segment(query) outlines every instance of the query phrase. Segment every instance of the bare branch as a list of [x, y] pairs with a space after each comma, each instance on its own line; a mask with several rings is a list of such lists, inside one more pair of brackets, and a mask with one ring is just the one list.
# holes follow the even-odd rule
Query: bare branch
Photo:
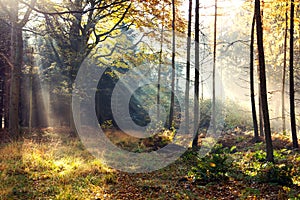
[[[15, 68], [14, 67], [12, 63], [10, 61], [8, 57], [4, 54], [0, 52], [0, 58], [1, 56], [11, 69]], [[3, 67], [2, 65], [1, 67]]]
[[31, 7], [34, 7], [36, 3], [36, 0], [31, 0], [31, 1], [25, 14], [23, 18], [18, 24], [20, 27], [24, 27], [27, 22], [28, 22], [29, 18], [30, 15], [32, 11]]

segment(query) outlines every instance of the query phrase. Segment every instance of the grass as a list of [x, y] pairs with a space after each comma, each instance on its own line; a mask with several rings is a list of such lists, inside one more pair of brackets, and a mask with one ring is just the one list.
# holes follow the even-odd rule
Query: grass
[[[275, 169], [285, 164], [291, 164], [293, 185], [282, 185], [257, 180], [260, 170], [274, 169], [268, 166], [263, 168], [264, 144], [260, 143], [255, 144], [251, 143], [251, 136], [238, 134], [223, 137], [220, 142], [226, 148], [235, 150], [230, 152], [223, 150], [233, 163], [230, 173], [226, 173], [227, 178], [216, 181], [210, 181], [200, 185], [189, 173], [193, 166], [200, 163], [197, 159], [197, 154], [191, 151], [186, 152], [183, 156], [174, 163], [160, 170], [154, 172], [141, 174], [133, 174], [116, 171], [104, 166], [101, 162], [90, 155], [78, 139], [68, 137], [67, 131], [61, 130], [45, 130], [42, 137], [37, 137], [33, 134], [24, 136], [23, 140], [0, 143], [0, 199], [6, 200], [15, 199], [129, 199], [300, 199], [300, 159], [298, 151], [287, 149], [278, 145], [287, 143], [280, 143], [279, 139], [275, 137], [275, 157], [277, 164]], [[214, 167], [219, 165], [213, 161], [209, 161], [207, 167]]]
[[17, 141], [6, 144], [2, 144], [0, 148], [0, 179], [1, 183], [0, 190], [0, 199], [87, 199], [91, 199], [97, 194], [103, 191], [103, 184], [114, 182], [113, 172], [107, 168], [103, 166], [99, 160], [95, 160], [89, 153], [84, 150], [79, 140], [75, 139], [65, 140], [62, 138], [40, 142], [30, 139], [25, 138], [21, 141]]

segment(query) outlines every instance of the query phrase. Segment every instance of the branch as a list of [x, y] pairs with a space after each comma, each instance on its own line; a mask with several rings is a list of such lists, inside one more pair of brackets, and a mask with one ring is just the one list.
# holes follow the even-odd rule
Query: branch
[[96, 36], [99, 37], [99, 38], [106, 35], [110, 33], [114, 30], [115, 30], [115, 29], [124, 19], [126, 15], [129, 10], [129, 9], [131, 6], [131, 4], [129, 4], [129, 5], [126, 9], [122, 16], [116, 24], [108, 31], [99, 35]]
[[19, 0], [21, 2], [29, 7], [33, 10], [39, 13], [46, 15], [55, 15], [72, 14], [85, 14], [91, 11], [98, 10], [103, 10], [108, 8], [114, 5], [121, 4], [129, 1], [127, 0], [123, 0], [115, 2], [112, 3], [101, 7], [96, 7], [90, 8], [86, 10], [73, 10], [57, 12], [46, 12], [38, 9], [23, 1]]
[[37, 0], [31, 0], [30, 6], [28, 6], [28, 8], [23, 18], [18, 24], [20, 27], [24, 27], [27, 22], [28, 22], [29, 18], [30, 15], [32, 11], [31, 7], [35, 7], [33, 6], [35, 5]]
[[0, 52], [0, 58], [1, 56], [4, 60], [13, 71], [14, 67], [12, 63], [10, 61], [8, 57], [4, 54]]
[[223, 44], [227, 44], [227, 46], [225, 50], [223, 51], [228, 51], [229, 47], [233, 46], [235, 43], [241, 43], [245, 45], [249, 46], [248, 42], [250, 42], [250, 40], [235, 40], [237, 41], [229, 42], [222, 42], [218, 43], [218, 45]]

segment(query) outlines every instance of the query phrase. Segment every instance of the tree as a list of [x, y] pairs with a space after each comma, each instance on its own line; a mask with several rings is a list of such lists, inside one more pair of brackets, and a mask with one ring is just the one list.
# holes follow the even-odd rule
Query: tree
[[251, 31], [250, 51], [250, 89], [251, 101], [252, 115], [254, 131], [254, 140], [257, 141], [259, 140], [258, 126], [257, 119], [255, 101], [254, 82], [254, 38], [255, 20], [255, 13], [254, 13], [252, 22]]
[[[0, 42], [1, 40], [0, 47], [0, 83], [1, 91], [0, 114], [1, 128], [8, 128], [8, 119], [9, 95], [9, 91], [10, 85], [9, 87], [10, 73], [11, 69], [13, 68], [11, 63], [9, 59], [10, 57], [10, 27], [8, 23], [7, 24], [8, 19], [8, 15], [3, 12], [1, 12], [0, 29]], [[4, 126], [1, 125], [3, 124]]]
[[175, 90], [175, 68], [176, 70], [175, 63], [175, 46], [176, 48], [175, 39], [175, 27], [176, 13], [175, 0], [172, 0], [172, 66], [171, 83], [171, 101], [170, 106], [169, 121], [168, 126], [169, 124], [169, 130], [172, 126], [174, 115], [174, 106], [175, 94], [174, 96]]
[[213, 67], [212, 71], [213, 71], [212, 77], [213, 87], [212, 106], [212, 119], [213, 129], [214, 135], [216, 132], [216, 79], [215, 81], [216, 73], [216, 59], [217, 41], [217, 5], [217, 0], [215, 0], [215, 4], [214, 9], [215, 7], [214, 22], [214, 31], [213, 48]]
[[187, 53], [186, 72], [186, 76], [185, 95], [185, 130], [187, 134], [189, 131], [189, 120], [190, 122], [189, 115], [189, 100], [190, 78], [190, 71], [191, 47], [191, 36], [192, 31], [191, 27], [192, 23], [192, 0], [189, 0], [188, 17], [188, 23], [187, 42]]
[[[286, 121], [285, 114], [285, 89], [286, 77], [286, 73], [287, 55], [287, 45], [288, 27], [288, 13], [286, 8], [285, 10], [285, 21], [284, 38], [283, 50], [284, 52], [283, 65], [282, 82], [282, 89], [281, 93], [282, 101], [282, 130], [284, 134], [286, 130], [286, 126], [285, 121]], [[288, 3], [286, 3], [286, 7], [288, 6]]]
[[161, 70], [163, 61], [162, 60], [163, 49], [164, 31], [164, 13], [165, 7], [164, 4], [162, 9], [163, 14], [163, 18], [161, 26], [161, 31], [160, 46], [159, 59], [158, 74], [157, 85], [157, 119], [160, 119], [160, 90], [161, 84], [160, 86], [161, 82]]
[[11, 71], [10, 86], [10, 90], [9, 113], [9, 130], [12, 136], [19, 136], [19, 113], [20, 91], [20, 78], [22, 73], [21, 69], [23, 62], [23, 37], [22, 30], [23, 28], [29, 20], [30, 15], [32, 11], [31, 7], [34, 7], [36, 0], [31, 0], [29, 4], [30, 5], [27, 9], [22, 18], [20, 20], [19, 6], [19, 2], [10, 2], [7, 6], [0, 2], [0, 7], [6, 12], [9, 17], [9, 21], [11, 28], [11, 39], [10, 37], [11, 50], [10, 54], [11, 58], [11, 62], [13, 67]]
[[291, 0], [290, 19], [290, 58], [289, 62], [290, 80], [290, 115], [291, 127], [293, 146], [295, 148], [299, 148], [299, 146], [297, 136], [296, 127], [295, 108], [295, 98], [294, 79], [294, 10], [295, 4], [294, 0]]
[[[66, 106], [69, 107], [69, 114], [68, 118], [70, 128], [74, 132], [75, 130], [71, 105], [71, 93], [73, 88], [73, 84], [78, 70], [82, 62], [97, 45], [113, 35], [121, 26], [131, 6], [130, 2], [126, 0], [110, 1], [99, 1], [93, 0], [89, 1], [79, 0], [72, 0], [67, 3], [67, 5], [61, 5], [60, 10], [55, 9], [59, 6], [47, 5], [38, 5], [39, 9], [34, 9], [38, 12], [44, 14], [46, 25], [46, 32], [48, 32], [52, 39], [51, 46], [56, 57], [57, 65], [67, 82], [67, 88], [62, 89], [66, 99]], [[111, 49], [112, 53], [115, 49]]]
[[263, 37], [263, 33], [261, 15], [260, 4], [260, 0], [255, 0], [255, 14], [256, 22], [257, 44], [258, 49], [259, 65], [259, 70], [260, 90], [262, 107], [264, 124], [265, 133], [266, 147], [267, 157], [267, 161], [272, 162], [274, 162], [273, 148], [272, 141], [270, 125], [269, 113], [268, 108], [267, 89], [266, 84], [265, 60], [264, 53]]
[[194, 81], [195, 79], [194, 92], [194, 129], [195, 135], [193, 140], [192, 145], [194, 148], [198, 146], [198, 135], [199, 137], [198, 129], [199, 123], [198, 125], [199, 117], [199, 106], [198, 102], [199, 96], [199, 30], [199, 0], [196, 0], [195, 9], [195, 76]]

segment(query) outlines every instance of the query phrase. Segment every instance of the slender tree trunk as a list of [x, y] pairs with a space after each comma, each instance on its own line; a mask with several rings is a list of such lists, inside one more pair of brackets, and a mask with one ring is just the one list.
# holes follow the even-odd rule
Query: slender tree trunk
[[[259, 96], [260, 100], [259, 98], [260, 103], [259, 101], [260, 107], [260, 124], [261, 122], [260, 129], [260, 134], [261, 136], [265, 136], [264, 131], [264, 120], [262, 102], [262, 98], [260, 84], [259, 86]], [[265, 4], [264, 0], [260, 1], [262, 2], [261, 9], [260, 8], [261, 17], [262, 27], [263, 25], [263, 21], [264, 11], [263, 13], [264, 8], [264, 4]], [[263, 38], [263, 30], [261, 34], [262, 36]]]
[[161, 33], [160, 44], [159, 61], [158, 71], [157, 90], [157, 118], [159, 121], [160, 117], [160, 98], [161, 76], [162, 60], [163, 43], [164, 38], [163, 33], [164, 35], [164, 10], [165, 8], [163, 3], [163, 13], [162, 26]]
[[195, 73], [194, 100], [194, 128], [195, 136], [192, 143], [192, 147], [194, 147], [194, 148], [198, 146], [198, 138], [199, 132], [198, 134], [199, 123], [198, 125], [199, 117], [199, 102], [198, 104], [199, 96], [199, 0], [196, 0], [195, 9]]
[[32, 65], [30, 66], [29, 79], [29, 116], [28, 125], [29, 131], [31, 134], [32, 128], [32, 122], [33, 106], [33, 63], [31, 63]]
[[176, 46], [175, 41], [175, 17], [176, 13], [175, 6], [175, 0], [172, 0], [172, 67], [171, 84], [171, 100], [170, 107], [169, 124], [169, 130], [172, 126], [174, 115], [174, 101], [175, 95], [174, 97], [175, 81], [175, 46]]
[[255, 0], [255, 13], [256, 23], [257, 39], [258, 53], [260, 69], [260, 83], [262, 106], [264, 123], [265, 133], [266, 146], [267, 156], [267, 161], [272, 162], [274, 162], [273, 149], [271, 134], [270, 123], [268, 107], [267, 90], [266, 82], [265, 61], [264, 53], [263, 40], [263, 35], [262, 22], [260, 8], [260, 0]]
[[262, 101], [261, 94], [260, 83], [259, 86], [259, 91], [258, 89], [259, 97], [259, 128], [260, 136], [263, 136], [261, 137], [265, 136], [264, 131], [264, 125], [263, 114]]
[[296, 127], [295, 108], [295, 100], [294, 77], [294, 52], [294, 8], [295, 4], [294, 0], [291, 0], [290, 20], [290, 59], [289, 63], [290, 79], [290, 115], [291, 127], [292, 137], [293, 147], [295, 148], [299, 148], [299, 146], [297, 136]]
[[213, 132], [216, 133], [216, 87], [215, 83], [216, 71], [216, 50], [217, 46], [216, 43], [217, 37], [216, 39], [217, 33], [217, 0], [215, 0], [215, 8], [214, 25], [214, 33], [213, 56], [213, 73], [212, 77], [213, 85], [213, 89], [212, 106], [212, 116]]
[[[287, 54], [287, 44], [288, 26], [288, 13], [286, 9], [285, 16], [285, 24], [284, 41], [284, 54], [283, 67], [282, 84], [282, 89], [281, 93], [282, 101], [282, 131], [285, 135], [286, 130], [286, 126], [285, 121], [286, 121], [285, 114], [285, 90], [286, 76], [286, 72]], [[286, 5], [287, 8], [288, 4], [288, 2]]]
[[250, 53], [250, 88], [251, 100], [252, 114], [254, 133], [254, 137], [255, 141], [258, 141], [259, 139], [258, 126], [257, 119], [255, 102], [254, 83], [254, 38], [255, 20], [255, 13], [254, 13], [251, 30], [251, 34]]
[[191, 55], [190, 57], [191, 49], [191, 35], [192, 13], [192, 0], [189, 0], [188, 20], [188, 24], [187, 43], [187, 56], [186, 73], [186, 77], [185, 96], [185, 123], [186, 133], [190, 132], [189, 131], [189, 98], [190, 80], [190, 61]]

